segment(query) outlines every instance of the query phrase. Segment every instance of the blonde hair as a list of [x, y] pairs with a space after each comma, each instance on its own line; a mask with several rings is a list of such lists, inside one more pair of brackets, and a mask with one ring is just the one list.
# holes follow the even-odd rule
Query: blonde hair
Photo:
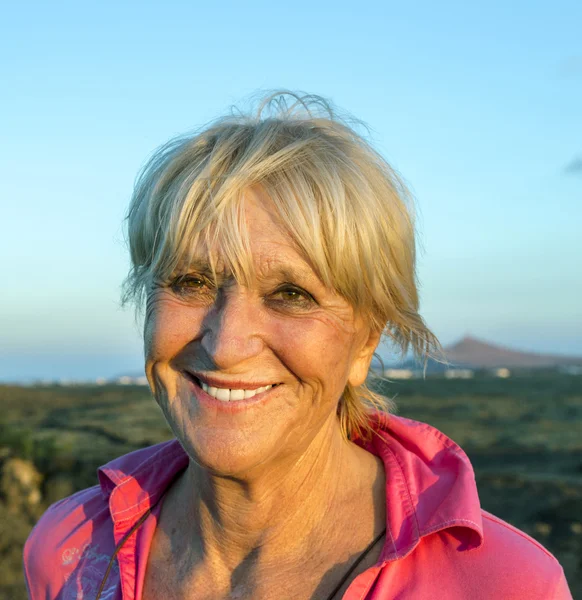
[[[425, 359], [441, 346], [420, 316], [415, 267], [416, 258], [414, 216], [411, 197], [404, 183], [380, 154], [320, 97], [279, 91], [266, 97], [253, 114], [234, 113], [217, 120], [196, 133], [171, 140], [154, 153], [138, 176], [127, 216], [128, 237], [132, 266], [124, 285], [123, 303], [134, 301], [139, 309], [153, 281], [168, 282], [180, 266], [187, 265], [202, 240], [208, 253], [208, 261], [215, 276], [216, 258], [211, 250], [218, 240], [222, 253], [221, 260], [233, 273], [236, 280], [247, 285], [253, 278], [253, 265], [241, 211], [241, 194], [250, 186], [260, 186], [274, 202], [283, 226], [323, 283], [343, 296], [374, 330], [383, 332], [404, 355], [411, 347], [417, 357]], [[373, 430], [369, 421], [370, 410], [394, 410], [392, 401], [370, 390], [366, 385], [355, 387], [347, 385], [338, 404], [338, 416], [345, 439], [368, 438]]]

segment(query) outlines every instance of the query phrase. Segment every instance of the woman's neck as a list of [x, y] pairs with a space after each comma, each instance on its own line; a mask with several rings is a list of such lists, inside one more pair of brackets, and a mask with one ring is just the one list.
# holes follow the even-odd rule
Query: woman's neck
[[[385, 510], [382, 502], [377, 506], [378, 491], [383, 495], [383, 467], [378, 459], [355, 445], [344, 440], [335, 419], [327, 429], [323, 429], [304, 452], [257, 469], [252, 477], [220, 477], [207, 472], [191, 461], [188, 468], [169, 492], [161, 513], [167, 517], [165, 530], [172, 553], [179, 557], [185, 571], [204, 564], [227, 577], [243, 564], [246, 570], [280, 570], [288, 565], [294, 568], [313, 559], [349, 536], [350, 517], [362, 504], [376, 507], [372, 513]], [[371, 524], [379, 515], [369, 514]], [[362, 521], [356, 524], [352, 522], [352, 527], [361, 527]]]

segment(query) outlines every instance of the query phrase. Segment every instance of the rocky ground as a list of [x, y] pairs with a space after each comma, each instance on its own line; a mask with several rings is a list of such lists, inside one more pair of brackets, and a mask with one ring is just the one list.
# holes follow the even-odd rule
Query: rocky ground
[[[505, 379], [479, 378], [468, 380], [436, 379], [375, 383], [377, 390], [395, 399], [399, 414], [430, 423], [451, 437], [466, 450], [475, 468], [482, 506], [530, 534], [554, 553], [564, 567], [574, 597], [582, 597], [582, 377], [542, 373], [535, 376]], [[0, 600], [20, 600], [26, 598], [21, 565], [22, 546], [31, 528], [48, 505], [73, 492], [96, 483], [96, 467], [126, 452], [170, 438], [170, 433], [146, 388], [126, 386], [81, 387], [26, 387], [0, 386], [2, 413], [0, 420]]]

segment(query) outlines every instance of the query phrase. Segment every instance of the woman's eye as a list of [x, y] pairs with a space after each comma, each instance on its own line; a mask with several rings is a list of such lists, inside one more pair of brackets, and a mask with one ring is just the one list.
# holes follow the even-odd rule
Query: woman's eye
[[312, 297], [306, 292], [298, 289], [292, 288], [285, 288], [279, 290], [275, 292], [275, 296], [280, 296], [285, 304], [301, 306], [306, 306], [311, 305], [314, 301]]
[[179, 293], [188, 293], [197, 291], [202, 290], [206, 283], [202, 278], [194, 276], [183, 276], [178, 278], [171, 283], [171, 287], [174, 292]]
[[[177, 277], [170, 285], [170, 287], [174, 293], [183, 296], [207, 296], [212, 291], [212, 287], [206, 279], [202, 277], [193, 275]], [[276, 304], [297, 308], [305, 308], [311, 306], [315, 301], [309, 293], [303, 290], [292, 287], [286, 287], [275, 291], [272, 295]]]
[[296, 300], [302, 298], [304, 298], [304, 296], [298, 292], [294, 290], [283, 290], [285, 291], [280, 291], [279, 294], [283, 295], [286, 299], [291, 300]]

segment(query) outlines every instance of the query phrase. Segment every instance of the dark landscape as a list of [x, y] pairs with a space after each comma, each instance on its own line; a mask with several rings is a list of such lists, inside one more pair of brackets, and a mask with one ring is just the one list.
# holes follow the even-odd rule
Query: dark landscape
[[[557, 557], [563, 566], [574, 597], [582, 597], [582, 376], [562, 373], [554, 369], [538, 370], [502, 378], [478, 371], [469, 379], [448, 379], [444, 377], [370, 382], [376, 390], [395, 399], [400, 415], [430, 423], [448, 435], [463, 447], [475, 467], [482, 507], [520, 528], [539, 541]], [[171, 434], [146, 387], [128, 385], [52, 386], [0, 386], [0, 600], [26, 599], [21, 563], [22, 546], [32, 526], [49, 504], [80, 489], [96, 484], [96, 468], [118, 455], [171, 438]]]

